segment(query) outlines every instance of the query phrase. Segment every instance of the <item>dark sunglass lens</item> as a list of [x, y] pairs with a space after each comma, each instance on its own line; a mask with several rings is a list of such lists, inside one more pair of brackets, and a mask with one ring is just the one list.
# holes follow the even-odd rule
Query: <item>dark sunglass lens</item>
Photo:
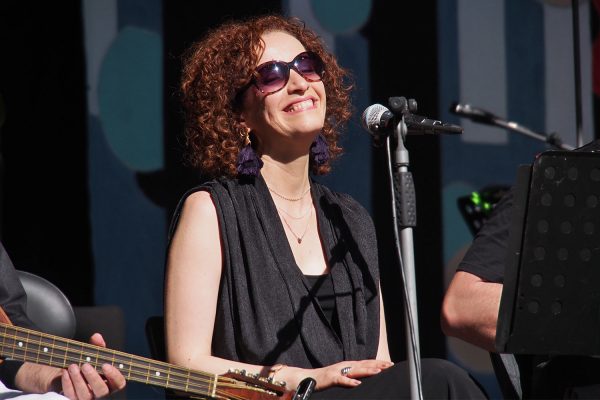
[[287, 66], [282, 67], [279, 62], [274, 62], [260, 68], [257, 72], [256, 82], [258, 86], [262, 91], [267, 93], [278, 90], [285, 85], [286, 81], [286, 72]]
[[306, 53], [300, 56], [299, 56], [295, 64], [296, 69], [306, 78], [312, 80], [321, 80], [323, 73], [323, 64], [320, 58], [316, 54], [312, 53]]
[[289, 78], [290, 68], [294, 68], [299, 73], [308, 81], [313, 82], [320, 81], [324, 73], [324, 67], [323, 62], [319, 56], [315, 53], [309, 52], [298, 54], [290, 63], [279, 61], [273, 61], [265, 63], [258, 67], [255, 73], [254, 80], [255, 84], [261, 92], [268, 94], [276, 92], [283, 88], [287, 83]]

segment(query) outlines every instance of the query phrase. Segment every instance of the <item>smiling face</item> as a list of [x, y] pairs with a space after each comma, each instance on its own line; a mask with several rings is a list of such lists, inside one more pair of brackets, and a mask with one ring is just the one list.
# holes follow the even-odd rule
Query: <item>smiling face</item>
[[[288, 82], [281, 90], [270, 94], [263, 94], [255, 86], [251, 86], [244, 95], [241, 116], [246, 127], [251, 130], [258, 137], [260, 153], [268, 153], [282, 147], [289, 148], [290, 144], [296, 144], [307, 151], [314, 139], [319, 133], [323, 127], [326, 110], [326, 97], [324, 85], [321, 81], [315, 82], [309, 82], [296, 71], [291, 68]], [[285, 32], [277, 31], [267, 33], [262, 36], [265, 46], [264, 51], [259, 60], [258, 65], [271, 61], [281, 61], [290, 62], [299, 54], [307, 51], [304, 47], [296, 38]]]

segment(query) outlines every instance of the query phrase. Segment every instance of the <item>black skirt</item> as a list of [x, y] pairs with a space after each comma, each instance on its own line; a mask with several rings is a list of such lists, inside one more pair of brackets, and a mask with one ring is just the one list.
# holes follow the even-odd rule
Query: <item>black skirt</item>
[[[360, 379], [362, 383], [358, 386], [353, 388], [335, 387], [314, 393], [310, 399], [329, 400], [344, 400], [349, 399], [372, 400], [411, 399], [409, 371], [409, 366], [407, 362], [400, 362], [378, 374], [371, 377]], [[487, 397], [483, 390], [471, 377], [466, 371], [447, 361], [439, 359], [423, 359], [421, 363], [423, 395], [424, 399], [486, 399]]]

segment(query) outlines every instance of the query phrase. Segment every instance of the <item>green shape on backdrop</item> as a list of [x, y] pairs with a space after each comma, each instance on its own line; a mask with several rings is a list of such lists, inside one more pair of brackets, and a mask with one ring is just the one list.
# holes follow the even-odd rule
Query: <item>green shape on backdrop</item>
[[163, 168], [163, 121], [162, 98], [162, 39], [158, 34], [134, 27], [126, 27], [121, 30], [104, 58], [100, 72], [98, 92], [101, 124], [109, 146], [121, 161], [132, 169], [138, 171], [153, 171]]
[[358, 31], [368, 21], [372, 6], [372, 0], [311, 0], [311, 5], [315, 16], [323, 28], [333, 34], [340, 34]]

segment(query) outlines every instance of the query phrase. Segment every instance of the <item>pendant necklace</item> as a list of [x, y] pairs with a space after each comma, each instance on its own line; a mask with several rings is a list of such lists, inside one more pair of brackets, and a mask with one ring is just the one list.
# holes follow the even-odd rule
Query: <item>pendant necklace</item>
[[280, 207], [276, 205], [277, 210], [284, 213], [294, 220], [298, 220], [302, 219], [308, 215], [312, 208], [312, 203], [311, 206], [307, 208], [307, 210], [300, 215], [299, 216], [295, 216], [291, 214], [291, 213]]
[[309, 226], [311, 221], [313, 207], [311, 205], [309, 212], [309, 217], [306, 225], [302, 234], [301, 235], [297, 235], [291, 227], [284, 215], [280, 215], [285, 224], [296, 239], [299, 245], [300, 244], [301, 244], [304, 237], [307, 232]]

